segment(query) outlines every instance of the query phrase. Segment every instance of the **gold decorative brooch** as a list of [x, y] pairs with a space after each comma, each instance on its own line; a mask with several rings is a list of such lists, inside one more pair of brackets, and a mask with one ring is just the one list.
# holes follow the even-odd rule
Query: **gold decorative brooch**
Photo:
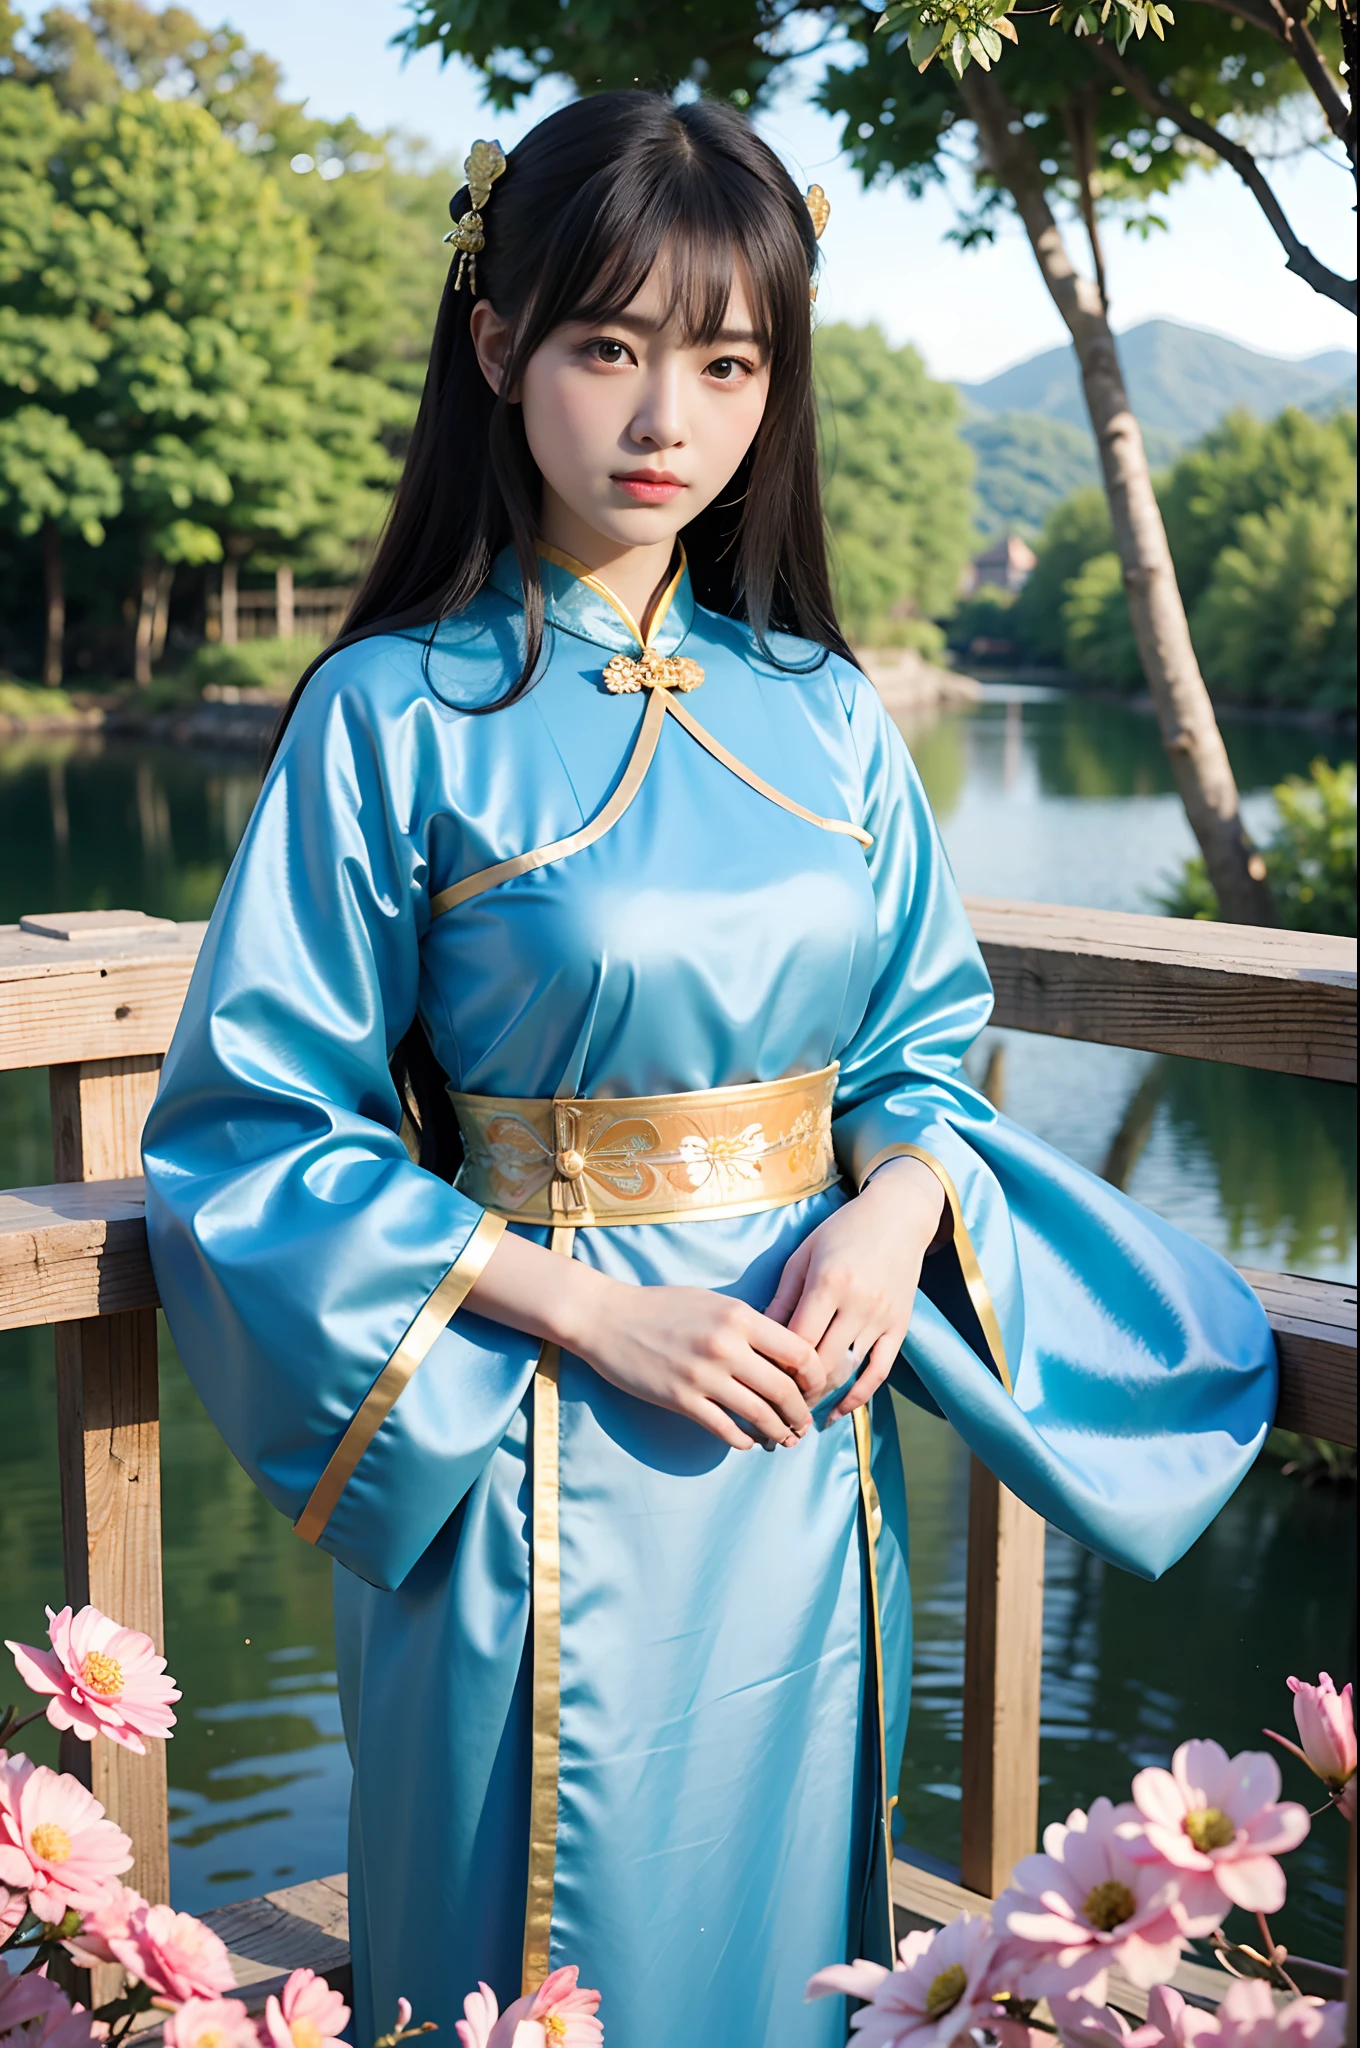
[[674, 689], [682, 693], [696, 689], [704, 682], [704, 670], [696, 660], [681, 656], [664, 656], [648, 648], [637, 659], [616, 653], [605, 666], [603, 676], [606, 689], [615, 694], [635, 693], [645, 688]]
[[[814, 183], [807, 188], [805, 200], [813, 226], [815, 237], [819, 242], [829, 219], [831, 206], [824, 189], [818, 184]], [[810, 286], [810, 300], [815, 303], [817, 296], [817, 287], [815, 283]]]
[[497, 141], [480, 139], [475, 141], [463, 165], [471, 206], [444, 240], [460, 252], [453, 290], [461, 290], [466, 270], [470, 290], [476, 295], [476, 257], [485, 247], [483, 209], [487, 206], [493, 185], [506, 169], [506, 157]]

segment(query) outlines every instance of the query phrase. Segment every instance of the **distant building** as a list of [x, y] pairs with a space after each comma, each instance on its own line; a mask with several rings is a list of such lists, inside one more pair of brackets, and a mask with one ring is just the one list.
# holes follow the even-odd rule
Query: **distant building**
[[1018, 535], [1008, 534], [990, 545], [987, 549], [975, 557], [964, 574], [961, 596], [969, 596], [983, 585], [1017, 594], [1024, 586], [1037, 564], [1037, 557], [1028, 544]]

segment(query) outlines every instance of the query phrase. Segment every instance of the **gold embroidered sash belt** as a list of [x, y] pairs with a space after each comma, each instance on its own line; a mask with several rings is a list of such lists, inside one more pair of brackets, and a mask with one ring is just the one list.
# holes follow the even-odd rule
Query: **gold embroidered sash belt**
[[764, 1083], [654, 1096], [599, 1100], [502, 1098], [449, 1092], [461, 1127], [466, 1157], [455, 1185], [480, 1206], [516, 1221], [559, 1227], [656, 1223], [748, 1214], [805, 1199], [834, 1184], [838, 1178], [831, 1142], [831, 1107], [838, 1067], [834, 1064], [815, 1073]]

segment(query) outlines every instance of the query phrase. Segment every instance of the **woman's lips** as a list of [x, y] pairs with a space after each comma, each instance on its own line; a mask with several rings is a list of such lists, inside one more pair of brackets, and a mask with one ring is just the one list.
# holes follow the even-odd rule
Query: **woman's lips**
[[638, 473], [613, 475], [612, 480], [616, 486], [640, 503], [662, 504], [669, 502], [688, 486], [667, 473], [656, 474]]

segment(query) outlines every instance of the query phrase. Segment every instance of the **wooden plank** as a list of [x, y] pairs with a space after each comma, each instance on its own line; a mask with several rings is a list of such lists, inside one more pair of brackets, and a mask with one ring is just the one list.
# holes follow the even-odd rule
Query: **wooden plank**
[[1280, 1363], [1280, 1390], [1276, 1421], [1278, 1427], [1354, 1447], [1357, 1442], [1356, 1286], [1242, 1269], [1265, 1309], [1276, 1337]]
[[964, 900], [996, 990], [994, 1023], [1012, 1028], [1354, 1083], [1356, 1079], [1356, 941], [1342, 938], [975, 897]]
[[64, 939], [22, 931], [19, 926], [0, 927], [0, 1071], [162, 1053], [168, 1048], [206, 925], [162, 924], [106, 936]]
[[139, 1168], [141, 1133], [157, 1089], [162, 1062], [158, 1054], [146, 1053], [131, 1057], [52, 1066], [48, 1069], [55, 1172], [59, 1182], [110, 1181]]
[[1034, 1848], [1037, 1834], [1040, 1699], [1044, 1573], [1044, 1520], [1005, 1488], [975, 1456], [970, 1462], [962, 1753], [962, 1878], [967, 1887], [994, 1897], [1017, 1860]]
[[[153, 1305], [59, 1322], [55, 1335], [58, 1440], [66, 1598], [76, 1608], [87, 1602], [148, 1637], [164, 1655], [157, 1317]], [[140, 1165], [141, 1126], [155, 1090], [159, 1059], [148, 1055], [53, 1067], [50, 1076], [56, 1173], [72, 1194], [119, 1184]], [[135, 1861], [126, 1880], [152, 1902], [170, 1899], [166, 1754], [164, 1742], [149, 1741], [143, 1756], [106, 1741], [84, 1744], [67, 1735], [62, 1742], [62, 1765], [89, 1785], [106, 1810], [132, 1838]], [[148, 1263], [143, 1222], [140, 1257]], [[108, 1994], [106, 1985], [94, 1985], [95, 1998]]]
[[139, 1176], [93, 1183], [21, 1189], [0, 1193], [0, 1329], [43, 1325], [156, 1306], [158, 1300], [146, 1242], [143, 1183]]
[[312, 1968], [352, 2002], [352, 1979], [348, 1933], [347, 1875], [342, 1873], [207, 1911], [201, 1918], [227, 1945], [240, 1994], [252, 2012], [261, 2011], [269, 1994], [277, 1995], [287, 1974], [295, 1968]]

